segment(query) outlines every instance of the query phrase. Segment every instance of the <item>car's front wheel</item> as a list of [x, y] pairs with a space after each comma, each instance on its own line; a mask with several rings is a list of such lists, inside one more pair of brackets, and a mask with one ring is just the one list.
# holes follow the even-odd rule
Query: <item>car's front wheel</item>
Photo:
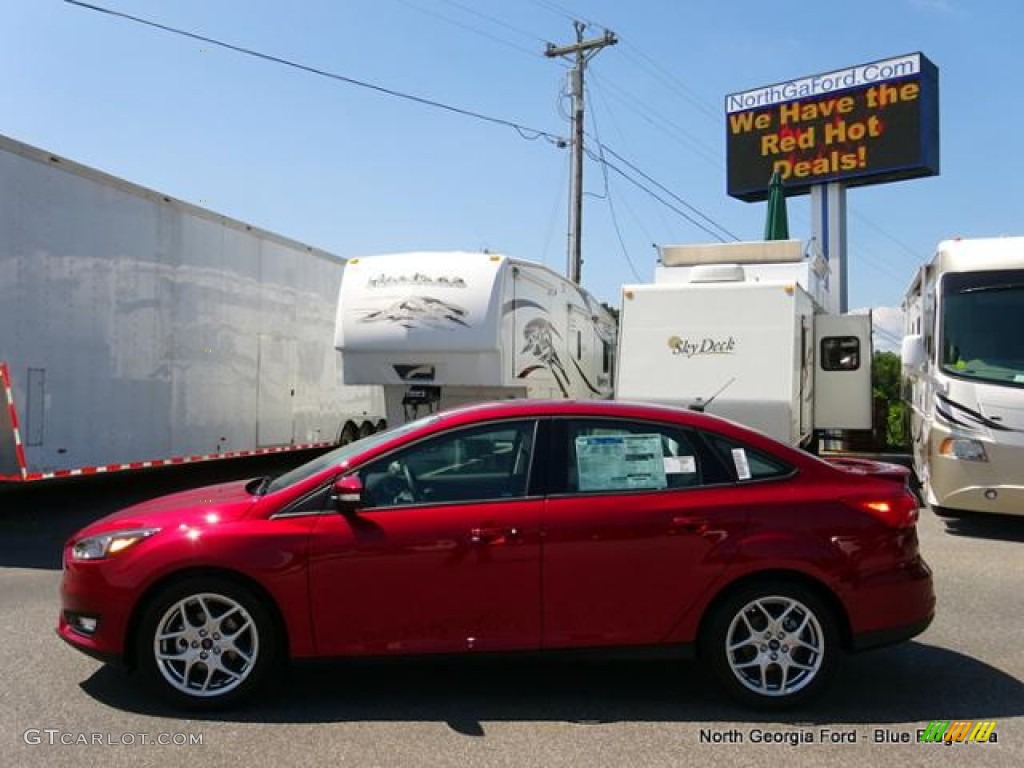
[[145, 609], [141, 622], [137, 650], [139, 672], [147, 683], [172, 704], [194, 709], [210, 709], [232, 705], [251, 695], [267, 678], [278, 650], [272, 621], [262, 602], [246, 588], [225, 579], [195, 577], [173, 584], [158, 594]]
[[702, 651], [718, 678], [735, 698], [746, 704], [765, 709], [780, 709], [796, 705], [819, 693], [827, 684], [837, 668], [840, 651], [836, 621], [832, 611], [813, 591], [799, 584], [781, 581], [747, 586], [730, 595], [717, 609], [711, 618], [702, 645]]

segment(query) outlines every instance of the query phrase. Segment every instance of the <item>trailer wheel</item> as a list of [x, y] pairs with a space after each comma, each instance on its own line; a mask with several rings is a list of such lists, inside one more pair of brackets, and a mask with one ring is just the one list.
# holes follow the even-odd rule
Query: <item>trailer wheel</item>
[[385, 419], [380, 419], [377, 423], [375, 428], [376, 432], [381, 432], [387, 430], [387, 423]]
[[372, 424], [368, 421], [364, 421], [361, 425], [359, 429], [358, 436], [361, 439], [370, 435], [374, 433], [374, 428]]
[[359, 438], [359, 433], [357, 427], [351, 422], [347, 422], [341, 431], [338, 443], [340, 445], [346, 445], [353, 442]]

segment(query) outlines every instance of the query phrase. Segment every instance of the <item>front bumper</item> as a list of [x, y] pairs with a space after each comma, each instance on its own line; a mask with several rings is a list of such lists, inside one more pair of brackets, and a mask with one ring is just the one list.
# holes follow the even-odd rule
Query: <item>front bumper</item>
[[[954, 432], [942, 424], [935, 424], [929, 437], [928, 454], [928, 501], [931, 505], [969, 512], [1023, 516], [1024, 512], [1024, 484], [1020, 484], [1020, 469], [1024, 464], [1024, 446], [1007, 442], [997, 443], [973, 434]], [[985, 449], [986, 461], [970, 461], [940, 454], [941, 442], [948, 437], [962, 437], [980, 442]]]
[[[108, 662], [115, 662], [125, 656], [125, 638], [135, 596], [134, 592], [113, 585], [105, 574], [104, 564], [100, 562], [66, 562], [60, 587], [61, 607], [56, 630], [59, 637], [75, 648], [95, 658]], [[83, 631], [74, 620], [78, 616], [87, 616], [96, 620], [95, 630], [88, 633]]]

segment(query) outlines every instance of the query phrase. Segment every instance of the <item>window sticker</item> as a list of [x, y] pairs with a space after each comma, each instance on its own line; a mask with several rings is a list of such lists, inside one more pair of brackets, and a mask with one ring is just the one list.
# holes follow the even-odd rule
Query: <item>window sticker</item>
[[744, 448], [734, 448], [731, 451], [735, 468], [739, 479], [742, 480], [750, 479], [752, 477], [750, 467]]
[[695, 457], [691, 456], [669, 456], [663, 458], [665, 475], [676, 474], [695, 474], [697, 470]]
[[577, 461], [578, 485], [580, 491], [646, 489], [659, 489], [667, 487], [666, 474], [663, 458], [660, 435], [630, 435], [579, 436], [575, 439]]

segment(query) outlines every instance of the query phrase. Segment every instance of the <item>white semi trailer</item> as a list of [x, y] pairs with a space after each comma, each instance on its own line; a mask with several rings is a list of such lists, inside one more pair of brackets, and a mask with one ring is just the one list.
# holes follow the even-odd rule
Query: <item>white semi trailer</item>
[[905, 382], [911, 411], [910, 425], [915, 467], [925, 500], [939, 515], [954, 516], [975, 512], [1024, 515], [1024, 247], [1024, 237], [947, 240], [939, 244], [934, 258], [917, 272], [904, 299], [905, 334], [902, 349]]
[[345, 383], [361, 385], [384, 385], [388, 424], [400, 424], [421, 415], [467, 403], [506, 398], [611, 398], [616, 331], [613, 316], [586, 291], [543, 265], [496, 254], [477, 252], [413, 252], [351, 259], [347, 264], [339, 295], [335, 344], [342, 354]]
[[619, 360], [616, 398], [698, 407], [752, 427], [790, 444], [810, 445], [817, 430], [866, 430], [872, 427], [871, 386], [871, 320], [869, 315], [834, 315], [824, 312], [827, 266], [804, 257], [801, 242], [796, 240], [661, 247], [654, 284], [623, 285], [619, 335]]
[[378, 389], [343, 387], [332, 339], [336, 297], [345, 262], [332, 255], [0, 136], [0, 478], [25, 480], [329, 444], [374, 430], [383, 419], [383, 395]]

